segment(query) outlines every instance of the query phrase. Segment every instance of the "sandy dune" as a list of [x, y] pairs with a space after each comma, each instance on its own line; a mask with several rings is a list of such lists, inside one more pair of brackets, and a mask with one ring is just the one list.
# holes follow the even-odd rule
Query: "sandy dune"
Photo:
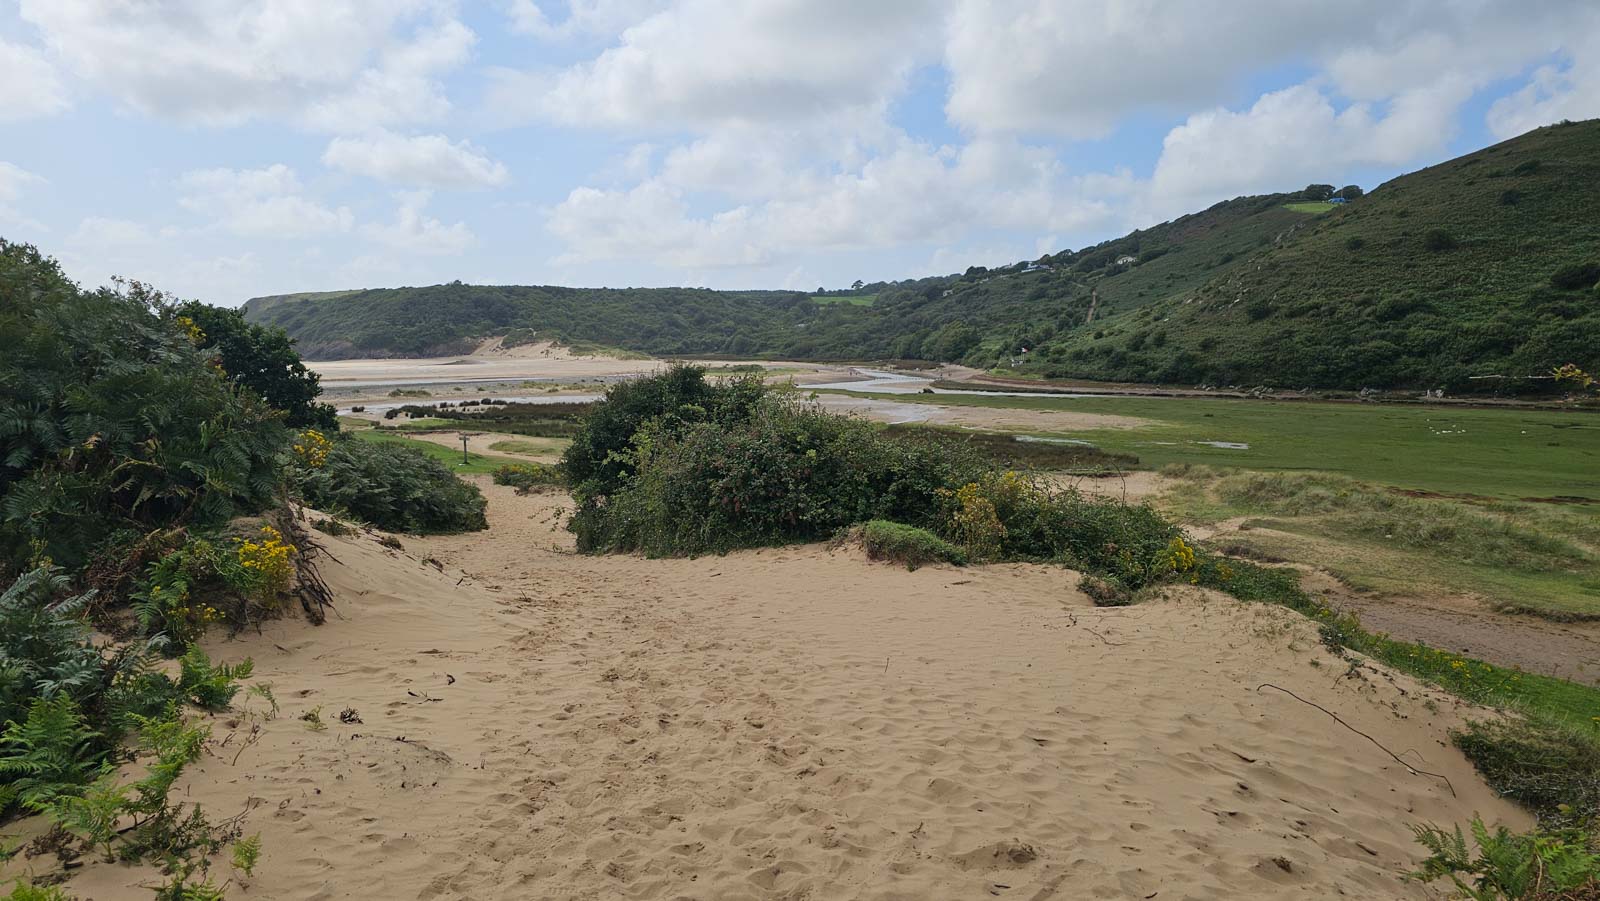
[[[817, 546], [674, 561], [576, 557], [556, 523], [562, 497], [522, 497], [483, 482], [491, 501], [489, 533], [405, 541], [405, 553], [384, 550], [370, 536], [328, 540], [341, 615], [318, 629], [290, 619], [210, 649], [229, 659], [251, 654], [284, 708], [278, 718], [216, 717], [216, 746], [179, 790], [222, 817], [250, 808], [245, 831], [262, 833], [266, 855], [243, 898], [532, 899], [1329, 898], [1427, 897], [1397, 877], [1417, 861], [1408, 823], [1465, 821], [1474, 811], [1524, 827], [1527, 818], [1492, 794], [1445, 738], [1466, 711], [1455, 699], [1368, 665], [1353, 671], [1321, 647], [1310, 624], [1286, 612], [1183, 591], [1163, 602], [1112, 611], [1090, 608], [1067, 571], [1034, 565], [906, 571]], [[146, 898], [141, 871], [95, 864], [79, 871], [69, 886], [86, 899]], [[1260, 683], [1271, 682], [1326, 707], [1440, 779], [1413, 772], [1318, 710]], [[315, 732], [299, 717], [315, 707], [328, 727]], [[354, 708], [362, 723], [340, 723], [342, 709]], [[241, 751], [255, 721], [262, 733]]]

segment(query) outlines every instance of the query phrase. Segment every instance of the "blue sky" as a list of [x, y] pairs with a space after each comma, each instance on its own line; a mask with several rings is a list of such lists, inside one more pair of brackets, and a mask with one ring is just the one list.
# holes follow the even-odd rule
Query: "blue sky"
[[446, 282], [809, 288], [956, 271], [1094, 242], [1241, 194], [1293, 189], [1312, 181], [1366, 186], [1559, 119], [1600, 116], [1600, 9], [1580, 0], [1355, 0], [1340, 4], [1270, 1], [1160, 3], [1153, 0], [810, 0], [508, 0], [478, 3], [443, 0], [147, 0], [0, 0], [0, 236], [37, 243], [88, 285], [121, 274], [185, 296], [229, 305], [261, 293]]

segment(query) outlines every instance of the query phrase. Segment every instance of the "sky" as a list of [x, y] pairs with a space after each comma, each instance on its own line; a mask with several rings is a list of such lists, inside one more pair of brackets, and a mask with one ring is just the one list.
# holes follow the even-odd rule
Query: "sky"
[[0, 0], [0, 237], [37, 244], [88, 287], [121, 275], [182, 296], [230, 306], [264, 293], [446, 283], [801, 289], [944, 274], [1084, 246], [1243, 194], [1381, 181], [1559, 120], [1600, 117], [1600, 4], [1592, 0], [468, 0]]

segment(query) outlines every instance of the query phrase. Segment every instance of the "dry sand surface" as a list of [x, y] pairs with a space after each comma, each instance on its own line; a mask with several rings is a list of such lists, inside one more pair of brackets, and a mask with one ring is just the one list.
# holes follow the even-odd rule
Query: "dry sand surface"
[[[306, 365], [321, 376], [323, 386], [330, 396], [350, 395], [358, 386], [451, 385], [502, 379], [588, 379], [653, 372], [667, 365], [666, 361], [655, 359], [621, 359], [600, 355], [573, 356], [566, 348], [544, 343], [525, 345], [510, 349], [499, 348], [499, 339], [492, 339], [469, 355], [437, 358], [401, 358], [310, 361]], [[790, 370], [814, 380], [824, 374], [835, 379], [846, 370], [840, 367], [801, 363], [761, 362], [765, 366]], [[741, 365], [737, 360], [706, 365], [719, 366]]]
[[[1530, 820], [1493, 794], [1445, 737], [1469, 710], [1453, 698], [1371, 665], [1351, 669], [1319, 645], [1312, 624], [1289, 613], [1189, 591], [1136, 608], [1094, 609], [1074, 588], [1075, 574], [1042, 566], [902, 569], [866, 562], [857, 550], [810, 546], [690, 560], [577, 557], [557, 522], [563, 497], [518, 495], [480, 480], [491, 501], [488, 533], [404, 541], [404, 553], [383, 549], [371, 535], [327, 540], [339, 614], [322, 628], [287, 619], [209, 649], [226, 660], [250, 655], [284, 707], [275, 719], [220, 715], [212, 722], [218, 743], [177, 789], [220, 817], [248, 809], [245, 833], [260, 831], [266, 852], [242, 899], [739, 899], [1426, 898], [1425, 891], [1398, 878], [1419, 860], [1409, 824], [1463, 822], [1475, 812], [1525, 828]], [[147, 897], [148, 872], [94, 863], [77, 872], [68, 888], [95, 901]], [[1433, 776], [1418, 774], [1317, 709], [1263, 684], [1269, 682], [1324, 706]], [[327, 729], [315, 732], [299, 717], [317, 707]], [[348, 707], [362, 722], [339, 722]]]

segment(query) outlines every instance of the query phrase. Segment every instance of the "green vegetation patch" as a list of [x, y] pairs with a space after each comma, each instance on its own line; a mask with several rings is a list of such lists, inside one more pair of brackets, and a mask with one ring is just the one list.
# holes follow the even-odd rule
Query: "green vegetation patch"
[[862, 295], [815, 295], [810, 298], [816, 303], [825, 305], [834, 304], [844, 304], [862, 307], [870, 307], [876, 302], [878, 294], [864, 294]]
[[908, 570], [914, 570], [922, 566], [935, 563], [966, 565], [968, 558], [964, 550], [929, 531], [918, 527], [882, 520], [872, 520], [862, 524], [856, 532], [869, 559], [889, 561], [906, 566]]
[[521, 462], [511, 458], [470, 452], [465, 455], [465, 463], [462, 450], [433, 442], [408, 437], [389, 430], [368, 429], [351, 433], [351, 437], [365, 442], [403, 447], [446, 466], [449, 471], [459, 474], [489, 474], [497, 467], [511, 463]]
[[885, 427], [885, 433], [891, 437], [912, 437], [935, 436], [945, 441], [962, 444], [1002, 465], [1021, 466], [1095, 475], [1122, 472], [1139, 466], [1139, 458], [1134, 454], [1109, 452], [1081, 440], [1051, 436], [982, 431], [928, 425], [906, 424], [893, 424]]
[[538, 488], [564, 485], [565, 480], [559, 467], [535, 463], [511, 463], [500, 466], [493, 471], [492, 478], [495, 484], [509, 486], [524, 494]]
[[1295, 212], [1317, 214], [1328, 212], [1339, 207], [1338, 204], [1322, 201], [1303, 201], [1285, 204], [1285, 208]]
[[[1363, 481], [1402, 488], [1510, 499], [1569, 498], [1600, 500], [1600, 416], [1576, 411], [1570, 413], [1514, 409], [1354, 403], [1116, 396], [1071, 398], [895, 394], [895, 403], [1116, 414], [1160, 421], [1152, 428], [1083, 430], [1064, 435], [1088, 441], [1107, 452], [1135, 454], [1145, 467], [1156, 468], [1177, 462], [1262, 470], [1314, 470], [1341, 473]], [[883, 395], [837, 391], [853, 397], [884, 399]], [[1245, 448], [1221, 447], [1206, 442], [1249, 445]]]
[[[386, 530], [419, 533], [447, 533], [487, 529], [486, 502], [478, 488], [459, 479], [443, 461], [453, 454], [448, 448], [368, 430], [335, 441], [321, 465], [302, 465], [295, 470], [295, 484], [309, 505], [325, 511], [348, 516]], [[479, 458], [478, 465], [487, 471], [489, 458]], [[423, 450], [436, 447], [439, 454]]]
[[489, 449], [506, 453], [539, 456], [560, 455], [570, 444], [570, 440], [557, 438], [542, 439], [530, 438], [519, 438], [496, 441], [489, 445]]

